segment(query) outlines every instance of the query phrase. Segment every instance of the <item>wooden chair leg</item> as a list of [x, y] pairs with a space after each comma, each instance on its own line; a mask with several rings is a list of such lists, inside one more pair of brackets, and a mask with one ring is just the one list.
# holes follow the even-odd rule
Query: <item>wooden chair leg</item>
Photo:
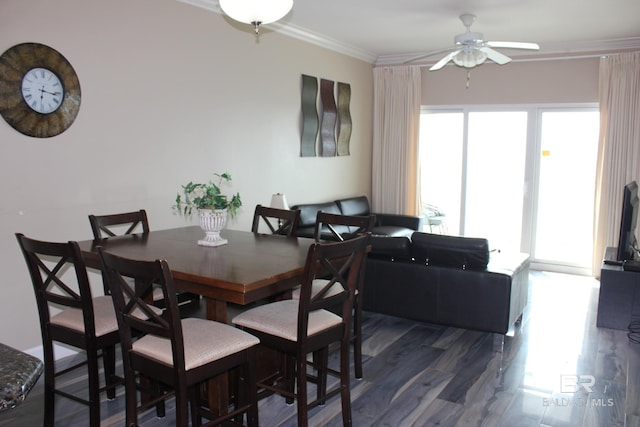
[[202, 423], [202, 419], [200, 413], [200, 403], [199, 401], [200, 397], [199, 389], [200, 390], [199, 384], [189, 388], [188, 393], [189, 407], [190, 405], [191, 422], [192, 426], [200, 426]]
[[354, 306], [353, 328], [354, 356], [354, 361], [355, 379], [362, 379], [363, 375], [362, 360], [362, 313], [362, 309], [357, 297]]
[[347, 427], [352, 427], [351, 408], [350, 385], [349, 354], [349, 341], [347, 340], [342, 342], [341, 347], [340, 375], [341, 393], [342, 412], [343, 420], [343, 426]]
[[137, 389], [134, 374], [132, 371], [129, 375], [126, 371], [125, 374], [125, 423], [126, 427], [133, 427], [137, 426]]
[[100, 384], [99, 377], [98, 356], [97, 351], [95, 348], [87, 350], [88, 387], [89, 413], [89, 425], [92, 427], [100, 427], [100, 398], [99, 394]]
[[[296, 380], [296, 374], [297, 376], [295, 365], [296, 361], [291, 357], [287, 355], [284, 355], [284, 366], [283, 370], [284, 376], [285, 387], [287, 391], [293, 394], [295, 390]], [[285, 400], [288, 405], [294, 404], [294, 397], [287, 396]]]
[[297, 409], [298, 427], [308, 427], [308, 403], [307, 384], [306, 361], [306, 355], [302, 355], [296, 358], [296, 365], [297, 401]]
[[328, 357], [329, 353], [328, 348], [324, 348], [324, 349], [314, 352], [313, 357], [314, 363], [314, 367], [317, 372], [317, 399], [320, 405], [324, 405], [325, 401], [324, 396], [325, 398], [327, 387], [327, 379]]
[[115, 399], [116, 395], [116, 387], [115, 385], [116, 381], [115, 374], [116, 352], [115, 347], [109, 347], [103, 349], [103, 361], [105, 380], [105, 384], [109, 387], [107, 390], [107, 399], [111, 400]]

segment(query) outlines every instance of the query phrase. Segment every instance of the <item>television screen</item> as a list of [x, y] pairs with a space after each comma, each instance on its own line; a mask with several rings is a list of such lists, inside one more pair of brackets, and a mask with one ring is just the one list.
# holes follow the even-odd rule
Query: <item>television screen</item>
[[634, 181], [624, 187], [623, 201], [617, 255], [617, 260], [620, 262], [636, 258], [637, 244], [635, 235], [638, 213], [638, 209], [640, 201], [638, 197], [638, 184]]

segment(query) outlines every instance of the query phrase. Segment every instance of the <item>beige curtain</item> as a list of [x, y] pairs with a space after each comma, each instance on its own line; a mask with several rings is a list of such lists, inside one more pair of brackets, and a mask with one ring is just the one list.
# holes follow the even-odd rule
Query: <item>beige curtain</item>
[[593, 275], [599, 277], [600, 269], [606, 246], [616, 246], [618, 237], [623, 188], [628, 182], [635, 180], [640, 184], [640, 52], [603, 57], [600, 62], [599, 79], [600, 128], [596, 185], [595, 219], [594, 224], [594, 250], [592, 266]]
[[421, 75], [420, 66], [374, 67], [374, 118], [372, 168], [372, 210], [378, 212], [418, 215], [420, 210], [419, 195], [419, 156], [418, 149], [421, 91]]

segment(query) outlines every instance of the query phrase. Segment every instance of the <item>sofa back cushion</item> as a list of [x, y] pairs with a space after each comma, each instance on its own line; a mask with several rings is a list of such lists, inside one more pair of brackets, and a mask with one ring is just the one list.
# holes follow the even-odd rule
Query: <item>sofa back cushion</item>
[[370, 209], [368, 200], [366, 196], [361, 196], [357, 197], [338, 200], [335, 202], [341, 211], [342, 215], [359, 216], [366, 216], [370, 215]]
[[411, 238], [412, 242], [411, 249], [412, 257], [418, 262], [424, 262], [430, 265], [448, 266], [466, 269], [485, 269], [489, 261], [489, 247], [488, 240], [483, 238], [472, 238], [434, 234], [418, 232], [414, 232]]
[[298, 227], [312, 227], [315, 225], [317, 214], [320, 211], [336, 214], [342, 214], [338, 206], [335, 202], [327, 202], [329, 203], [305, 204], [297, 205], [291, 208], [300, 210], [300, 221]]
[[411, 256], [410, 249], [411, 244], [409, 237], [398, 237], [379, 235], [372, 235], [370, 240], [371, 248], [369, 255], [369, 257], [380, 258], [392, 260], [410, 260]]

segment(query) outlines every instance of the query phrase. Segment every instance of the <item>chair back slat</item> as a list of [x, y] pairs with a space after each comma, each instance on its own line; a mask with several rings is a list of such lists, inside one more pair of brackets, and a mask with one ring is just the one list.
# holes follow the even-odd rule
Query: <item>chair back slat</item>
[[[348, 329], [351, 317], [352, 300], [358, 283], [358, 278], [363, 267], [370, 238], [370, 232], [348, 240], [337, 242], [314, 243], [309, 249], [301, 286], [298, 319], [298, 328], [299, 340], [306, 336], [309, 313], [316, 310], [335, 308], [338, 304], [342, 303], [343, 322]], [[319, 278], [327, 281], [326, 285], [318, 292], [312, 292], [314, 280]]]
[[[86, 336], [95, 336], [95, 329], [91, 289], [85, 263], [77, 242], [62, 243], [41, 241], [29, 238], [18, 232], [16, 237], [26, 262], [34, 289], [41, 325], [43, 331], [48, 329], [49, 319], [59, 310], [61, 306], [82, 309]], [[56, 311], [52, 312], [54, 305]]]
[[[89, 215], [89, 219], [93, 233], [94, 239], [101, 239], [105, 237], [113, 237], [119, 235], [126, 235], [131, 234], [140, 228], [143, 234], [149, 234], [149, 224], [145, 209], [132, 212], [103, 215]], [[127, 227], [124, 232], [116, 232], [125, 227]]]
[[295, 235], [300, 219], [300, 210], [293, 210], [281, 209], [257, 205], [255, 208], [251, 231], [255, 233], [259, 232], [260, 224], [261, 223], [265, 224], [272, 234], [277, 234], [290, 236]]
[[[148, 334], [171, 340], [174, 365], [179, 369], [184, 369], [184, 347], [180, 315], [175, 288], [171, 272], [165, 260], [143, 261], [124, 258], [110, 253], [99, 247], [98, 252], [101, 259], [103, 271], [109, 288], [113, 297], [124, 352], [122, 357], [130, 357], [134, 337], [139, 337]], [[164, 311], [160, 311], [157, 307], [153, 306], [151, 299], [154, 285], [161, 288], [166, 305]]]
[[[371, 232], [375, 221], [375, 215], [357, 216], [336, 214], [319, 211], [317, 214], [314, 230], [314, 238], [318, 241], [323, 239], [323, 234], [328, 230], [331, 234], [331, 240], [344, 241], [365, 233]], [[347, 226], [348, 232], [340, 232], [336, 226]]]

